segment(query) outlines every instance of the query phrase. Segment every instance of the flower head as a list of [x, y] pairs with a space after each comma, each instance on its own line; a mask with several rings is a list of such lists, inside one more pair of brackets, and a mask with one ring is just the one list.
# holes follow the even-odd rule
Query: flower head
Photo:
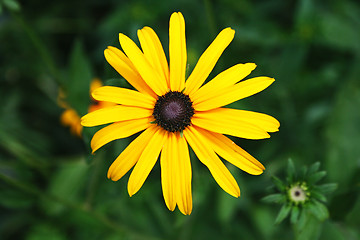
[[187, 58], [184, 17], [178, 12], [171, 15], [169, 27], [169, 65], [160, 41], [155, 32], [147, 26], [137, 32], [142, 50], [127, 36], [119, 33], [119, 40], [123, 51], [109, 46], [104, 53], [109, 64], [137, 90], [106, 86], [96, 89], [92, 94], [95, 100], [114, 102], [117, 106], [102, 109], [85, 115], [82, 119], [82, 126], [94, 126], [112, 123], [95, 133], [91, 142], [93, 152], [111, 141], [130, 136], [138, 132], [143, 131], [118, 157], [109, 168], [108, 177], [115, 181], [118, 180], [134, 167], [128, 181], [128, 190], [130, 197], [140, 189], [160, 155], [162, 189], [166, 205], [172, 211], [177, 206], [183, 214], [190, 214], [192, 210], [192, 197], [191, 184], [192, 174], [188, 143], [199, 159], [209, 170], [220, 187], [234, 197], [240, 196], [240, 190], [234, 178], [219, 157], [220, 156], [241, 169], [251, 174], [257, 175], [263, 173], [264, 166], [223, 134], [250, 139], [270, 138], [269, 132], [277, 132], [280, 124], [276, 119], [265, 114], [222, 107], [240, 99], [253, 95], [267, 88], [275, 79], [267, 77], [258, 77], [242, 81], [257, 66], [253, 63], [238, 64], [222, 72], [206, 84], [204, 83], [222, 53], [234, 37], [235, 31], [230, 28], [223, 29], [202, 55], [189, 77], [185, 80]]

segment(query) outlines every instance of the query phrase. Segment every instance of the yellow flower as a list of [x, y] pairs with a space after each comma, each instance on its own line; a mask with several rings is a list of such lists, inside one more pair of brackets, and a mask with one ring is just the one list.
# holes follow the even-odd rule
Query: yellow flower
[[[65, 99], [66, 98], [64, 92], [60, 90], [59, 92], [58, 99], [58, 105], [66, 110], [62, 113], [60, 117], [60, 121], [62, 125], [70, 128], [70, 132], [74, 135], [80, 137], [82, 136], [82, 128], [80, 116], [78, 114], [72, 107], [68, 105]], [[91, 98], [92, 101], [89, 107], [88, 112], [91, 112], [99, 109], [102, 108], [110, 106], [114, 106], [114, 103], [100, 101], [94, 100], [96, 99]], [[96, 78], [94, 78], [91, 83], [90, 86], [90, 93], [92, 92], [96, 89], [103, 86], [103, 85], [100, 79]]]
[[258, 77], [242, 81], [257, 66], [253, 63], [238, 64], [224, 71], [203, 86], [205, 81], [222, 53], [232, 40], [235, 32], [230, 28], [223, 29], [202, 55], [191, 74], [185, 82], [187, 56], [185, 34], [185, 24], [182, 13], [172, 13], [170, 20], [169, 35], [169, 66], [158, 36], [149, 26], [137, 31], [142, 51], [136, 45], [132, 40], [123, 34], [119, 34], [120, 45], [125, 53], [114, 47], [108, 47], [104, 53], [108, 63], [138, 91], [123, 88], [107, 86], [96, 89], [92, 94], [96, 100], [117, 103], [117, 106], [102, 109], [83, 116], [81, 124], [88, 127], [112, 123], [95, 133], [91, 142], [93, 152], [111, 141], [130, 136], [138, 132], [143, 131], [118, 157], [109, 168], [107, 176], [116, 182], [134, 166], [128, 182], [128, 192], [131, 197], [140, 189], [160, 155], [162, 189], [166, 205], [172, 212], [178, 206], [179, 210], [186, 215], [192, 212], [192, 196], [191, 185], [192, 173], [188, 147], [188, 143], [201, 162], [207, 166], [215, 180], [226, 192], [235, 197], [240, 196], [240, 190], [236, 181], [219, 157], [220, 156], [239, 168], [253, 175], [260, 175], [264, 169], [263, 165], [223, 134], [250, 139], [270, 138], [268, 132], [277, 132], [280, 124], [276, 119], [265, 114], [222, 107], [240, 99], [253, 95], [267, 88], [275, 79], [267, 77]]

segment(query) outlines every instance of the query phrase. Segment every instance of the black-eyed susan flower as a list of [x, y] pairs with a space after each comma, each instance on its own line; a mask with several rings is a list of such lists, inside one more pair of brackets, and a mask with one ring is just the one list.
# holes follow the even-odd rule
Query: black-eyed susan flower
[[[58, 105], [66, 110], [62, 113], [60, 117], [60, 121], [62, 125], [70, 128], [70, 132], [76, 136], [81, 137], [82, 135], [82, 129], [81, 120], [79, 115], [76, 110], [71, 107], [66, 101], [66, 97], [63, 91], [59, 90], [58, 101]], [[110, 106], [114, 106], [114, 104], [112, 103], [102, 101], [98, 101], [92, 98], [91, 99], [91, 103], [89, 106], [88, 112], [92, 112], [99, 109]], [[95, 78], [91, 81], [90, 88], [90, 93], [92, 92], [103, 85], [100, 79], [96, 78]]]
[[191, 188], [192, 174], [188, 145], [189, 144], [201, 162], [207, 166], [215, 180], [226, 192], [235, 197], [240, 196], [240, 189], [234, 178], [221, 160], [219, 156], [250, 174], [259, 175], [265, 170], [263, 165], [223, 134], [250, 139], [261, 139], [271, 137], [268, 133], [278, 131], [279, 123], [276, 119], [265, 114], [222, 107], [240, 99], [253, 95], [267, 88], [275, 79], [267, 77], [258, 77], [241, 81], [257, 67], [254, 63], [238, 64], [226, 70], [204, 85], [204, 83], [222, 53], [234, 37], [235, 31], [230, 28], [223, 29], [202, 55], [189, 77], [185, 80], [187, 57], [184, 19], [181, 13], [173, 13], [170, 19], [169, 34], [169, 65], [160, 41], [155, 32], [147, 26], [137, 32], [142, 50], [128, 37], [120, 33], [119, 40], [123, 51], [109, 46], [104, 53], [109, 64], [137, 90], [106, 86], [96, 89], [92, 94], [96, 100], [117, 103], [117, 106], [103, 109], [85, 115], [82, 119], [82, 126], [94, 126], [112, 123], [95, 133], [91, 142], [93, 152], [113, 140], [128, 137], [138, 132], [143, 131], [118, 157], [109, 168], [108, 177], [116, 182], [133, 167], [128, 183], [128, 192], [131, 197], [140, 189], [160, 155], [161, 179], [163, 194], [167, 207], [173, 211], [177, 205], [182, 214], [190, 214], [192, 210], [192, 192]]

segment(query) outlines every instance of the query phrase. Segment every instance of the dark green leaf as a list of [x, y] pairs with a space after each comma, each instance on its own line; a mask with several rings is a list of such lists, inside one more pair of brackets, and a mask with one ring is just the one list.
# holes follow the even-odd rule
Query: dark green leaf
[[275, 176], [273, 176], [271, 177], [273, 182], [278, 190], [282, 192], [286, 190], [286, 186], [280, 179]]
[[336, 190], [338, 186], [338, 184], [336, 183], [327, 183], [329, 184], [324, 184], [315, 186], [315, 188], [319, 190], [320, 192], [325, 193], [330, 193]]
[[307, 206], [309, 209], [313, 214], [316, 217], [321, 221], [323, 221], [329, 217], [329, 213], [327, 207], [323, 204], [315, 200], [314, 200], [307, 204]]
[[90, 101], [90, 92], [89, 94], [90, 87], [90, 83], [93, 77], [91, 66], [89, 61], [86, 55], [81, 42], [79, 41], [75, 41], [74, 46], [71, 53], [69, 71], [69, 77], [64, 84], [65, 92], [68, 104], [78, 112], [80, 117], [88, 112], [88, 108]]
[[282, 203], [286, 201], [286, 196], [284, 194], [278, 193], [276, 194], [272, 194], [265, 197], [261, 199], [262, 201], [270, 203]]
[[296, 173], [294, 164], [291, 158], [288, 159], [287, 174], [288, 178], [288, 182], [291, 183], [294, 181], [295, 181], [296, 177]]
[[13, 11], [19, 11], [21, 9], [20, 5], [17, 1], [13, 0], [3, 0], [3, 4], [9, 9]]
[[313, 190], [312, 189], [310, 198], [314, 198], [320, 201], [325, 202], [327, 201], [327, 198], [319, 191]]
[[297, 227], [299, 231], [302, 231], [306, 223], [308, 218], [308, 214], [309, 214], [307, 210], [304, 208], [302, 208], [299, 214], [299, 218], [297, 223]]
[[299, 178], [303, 181], [306, 181], [307, 177], [308, 169], [306, 165], [304, 165], [300, 170]]
[[303, 226], [301, 230], [299, 228], [298, 231], [294, 234], [296, 234], [296, 239], [299, 240], [310, 240], [308, 239], [314, 240], [319, 238], [321, 230], [321, 222], [315, 217], [311, 215], [307, 217], [305, 225]]
[[309, 175], [313, 174], [318, 171], [320, 166], [320, 162], [316, 162], [310, 166], [308, 173]]
[[319, 172], [318, 172], [309, 176], [307, 179], [307, 181], [310, 185], [315, 183], [322, 179], [322, 178], [326, 176], [326, 171], [321, 171]]
[[275, 224], [279, 224], [280, 223], [289, 215], [291, 209], [291, 205], [287, 204], [283, 205], [279, 213], [276, 218], [275, 223]]
[[298, 221], [300, 210], [298, 206], [293, 206], [292, 208], [290, 220], [291, 223], [294, 224]]

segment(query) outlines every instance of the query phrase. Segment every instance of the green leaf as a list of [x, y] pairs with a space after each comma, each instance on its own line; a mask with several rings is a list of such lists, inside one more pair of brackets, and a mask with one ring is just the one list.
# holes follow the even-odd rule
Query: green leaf
[[[89, 169], [89, 166], [85, 164], [85, 160], [81, 157], [69, 162], [64, 162], [58, 170], [58, 171], [53, 173], [53, 176], [49, 185], [48, 191], [49, 195], [65, 199], [70, 202], [76, 202], [81, 195], [81, 191], [84, 189], [84, 185], [86, 180], [86, 175]], [[44, 207], [47, 213], [51, 215], [55, 215], [61, 213], [66, 208], [62, 203], [50, 200], [52, 199], [44, 199]]]
[[325, 193], [330, 193], [336, 190], [338, 186], [338, 184], [336, 183], [327, 183], [329, 184], [324, 184], [315, 186], [315, 189], [318, 189], [320, 192]]
[[3, 0], [3, 3], [9, 10], [14, 11], [20, 11], [21, 8], [19, 3], [17, 1], [13, 0]]
[[286, 186], [280, 179], [275, 176], [270, 177], [272, 178], [272, 181], [278, 190], [282, 192], [286, 190]]
[[299, 178], [304, 181], [306, 181], [307, 177], [308, 169], [306, 165], [305, 165], [301, 168], [300, 173], [300, 174]]
[[269, 203], [282, 203], [286, 201], [286, 196], [284, 194], [278, 193], [276, 194], [272, 194], [265, 197], [261, 199], [263, 201]]
[[322, 179], [322, 178], [326, 176], [327, 172], [326, 174], [326, 171], [322, 171], [318, 172], [309, 176], [307, 179], [307, 181], [309, 184], [313, 184], [317, 182]]
[[50, 223], [42, 223], [34, 225], [33, 225], [28, 233], [26, 239], [31, 240], [45, 240], [49, 239], [54, 240], [63, 240], [67, 239], [64, 232], [63, 233], [60, 229], [53, 225], [50, 225]]
[[283, 205], [279, 213], [276, 218], [275, 223], [275, 224], [279, 224], [280, 223], [289, 215], [291, 209], [291, 205], [287, 204]]
[[288, 178], [288, 182], [291, 183], [294, 181], [295, 181], [296, 177], [296, 173], [294, 164], [291, 158], [288, 159], [287, 174]]
[[313, 174], [318, 171], [320, 166], [320, 162], [316, 162], [310, 166], [308, 173], [309, 175]]
[[317, 198], [315, 199], [319, 200], [323, 202], [326, 202], [327, 200], [327, 199], [321, 192], [314, 190], [312, 191], [311, 192], [311, 198]]
[[295, 239], [300, 240], [310, 240], [308, 239], [314, 240], [319, 239], [320, 234], [321, 230], [322, 223], [315, 217], [311, 215], [309, 216], [307, 216], [305, 224], [301, 230], [299, 229], [298, 228], [295, 234], [296, 235]]
[[299, 231], [302, 231], [307, 221], [308, 217], [308, 211], [306, 209], [302, 208], [299, 214], [299, 218], [297, 222], [297, 227]]
[[290, 218], [290, 222], [293, 224], [295, 224], [298, 220], [300, 212], [300, 210], [298, 206], [293, 206], [292, 209]]
[[64, 84], [66, 98], [71, 107], [75, 109], [78, 113], [80, 117], [88, 112], [88, 108], [90, 101], [90, 92], [89, 94], [90, 87], [90, 83], [93, 77], [91, 66], [89, 61], [86, 55], [81, 42], [79, 41], [75, 41], [71, 54], [69, 62], [69, 76], [67, 80]]
[[[349, 76], [343, 83], [337, 94], [333, 109], [329, 115], [326, 133], [327, 133], [327, 144], [329, 151], [326, 152], [326, 163], [325, 165], [329, 178], [336, 182], [341, 186], [351, 185], [353, 182], [353, 176], [360, 176], [357, 172], [359, 168], [359, 162], [360, 150], [359, 146], [360, 132], [359, 130], [360, 114], [359, 108], [360, 104], [360, 82], [358, 78], [360, 74], [360, 58], [354, 58], [354, 65], [349, 66]], [[359, 35], [359, 31], [352, 31], [358, 33]], [[358, 41], [356, 41], [358, 46]]]
[[360, 38], [360, 34], [359, 31], [354, 31], [359, 25], [355, 21], [351, 21], [351, 19], [343, 14], [334, 14], [330, 12], [325, 11], [321, 11], [319, 15], [319, 28], [320, 36], [322, 36], [324, 43], [329, 45], [334, 48], [346, 50], [350, 51], [359, 50], [359, 45], [357, 40]]
[[313, 200], [307, 205], [309, 209], [313, 214], [313, 215], [321, 221], [323, 221], [329, 217], [329, 213], [327, 207], [323, 204], [315, 200]]

